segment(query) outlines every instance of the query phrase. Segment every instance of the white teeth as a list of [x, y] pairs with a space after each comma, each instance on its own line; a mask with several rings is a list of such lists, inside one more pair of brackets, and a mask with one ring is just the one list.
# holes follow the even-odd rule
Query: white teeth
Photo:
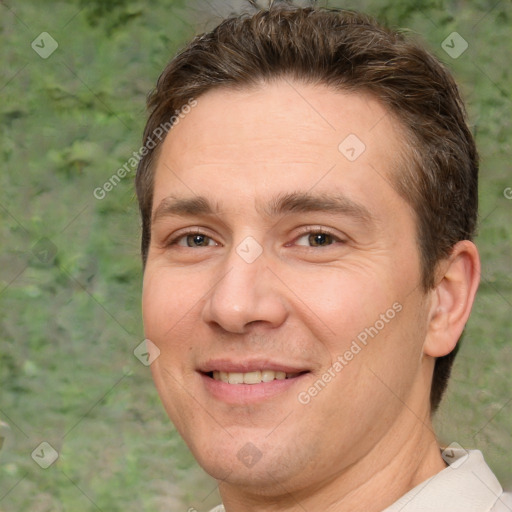
[[243, 374], [243, 382], [246, 384], [254, 384], [259, 383], [262, 381], [261, 377], [261, 373], [260, 371], [256, 371], [254, 372], [250, 372]]
[[228, 380], [229, 384], [242, 384], [244, 381], [244, 374], [242, 373], [228, 373]]
[[269, 382], [275, 379], [275, 372], [270, 370], [265, 370], [261, 372], [261, 377], [263, 382]]
[[270, 382], [274, 380], [282, 380], [294, 377], [298, 375], [298, 373], [292, 373], [288, 374], [282, 371], [264, 370], [256, 371], [244, 373], [234, 372], [213, 371], [212, 373], [214, 380], [220, 381], [231, 384], [258, 384], [262, 382]]

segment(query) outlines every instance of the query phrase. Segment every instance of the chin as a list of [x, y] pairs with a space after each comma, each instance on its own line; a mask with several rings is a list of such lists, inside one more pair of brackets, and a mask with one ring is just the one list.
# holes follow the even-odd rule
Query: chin
[[212, 477], [226, 484], [236, 486], [258, 495], [275, 495], [283, 492], [283, 485], [292, 488], [302, 482], [297, 488], [308, 485], [315, 470], [314, 466], [318, 460], [319, 448], [312, 443], [305, 441], [303, 445], [297, 435], [287, 432], [279, 436], [269, 436], [268, 431], [255, 433], [248, 429], [239, 429], [232, 437], [225, 433], [220, 438], [211, 436], [202, 436], [203, 442], [189, 444], [190, 449], [201, 467]]

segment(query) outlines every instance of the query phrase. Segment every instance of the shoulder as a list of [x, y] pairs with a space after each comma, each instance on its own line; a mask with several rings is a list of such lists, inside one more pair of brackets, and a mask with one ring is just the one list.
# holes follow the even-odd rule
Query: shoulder
[[490, 510], [490, 512], [508, 512], [512, 511], [512, 493], [506, 492], [499, 497], [493, 506]]

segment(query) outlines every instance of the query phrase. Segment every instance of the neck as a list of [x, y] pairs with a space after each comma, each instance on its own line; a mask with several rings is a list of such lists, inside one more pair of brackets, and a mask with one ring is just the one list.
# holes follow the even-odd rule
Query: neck
[[380, 512], [393, 503], [411, 489], [447, 467], [441, 456], [428, 411], [418, 415], [405, 407], [402, 413], [380, 441], [365, 455], [352, 465], [323, 479], [307, 489], [288, 493], [283, 485], [280, 493], [272, 496], [248, 494], [245, 490], [233, 487], [225, 481], [219, 485], [220, 491], [227, 512], [302, 512], [306, 510], [322, 510], [326, 512]]

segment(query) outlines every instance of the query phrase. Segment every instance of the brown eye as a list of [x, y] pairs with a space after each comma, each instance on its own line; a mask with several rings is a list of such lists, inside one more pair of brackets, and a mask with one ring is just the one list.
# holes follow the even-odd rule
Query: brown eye
[[211, 241], [212, 241], [208, 236], [201, 234], [188, 234], [190, 235], [186, 235], [186, 245], [189, 247], [204, 247], [209, 246]]
[[212, 247], [220, 245], [215, 239], [198, 230], [199, 229], [194, 229], [187, 232], [182, 233], [170, 239], [166, 244], [167, 247], [171, 248], [176, 246], [186, 248], [193, 248]]
[[333, 239], [331, 235], [324, 233], [312, 233], [314, 234], [309, 234], [308, 239], [309, 244], [314, 247], [319, 247], [329, 245], [333, 243]]
[[296, 241], [296, 245], [312, 247], [326, 247], [334, 243], [339, 240], [334, 236], [328, 233], [323, 232], [319, 231], [311, 231], [299, 237]]

